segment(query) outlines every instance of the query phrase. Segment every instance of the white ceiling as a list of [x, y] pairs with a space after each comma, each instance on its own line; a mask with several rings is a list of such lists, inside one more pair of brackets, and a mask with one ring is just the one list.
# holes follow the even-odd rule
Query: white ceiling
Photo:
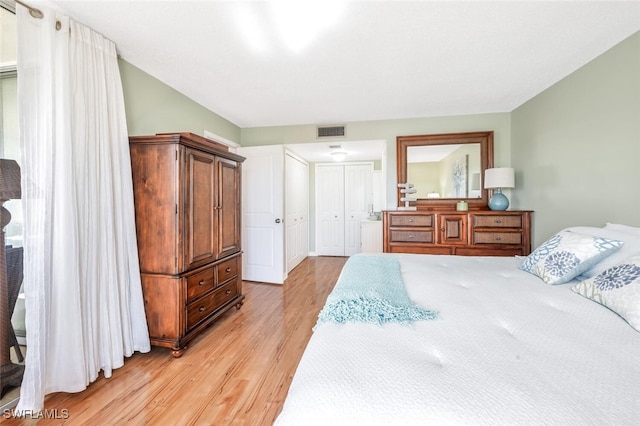
[[[326, 124], [385, 119], [454, 115], [511, 111], [523, 103], [640, 29], [640, 1], [493, 1], [347, 1], [332, 9], [334, 0], [284, 2], [304, 5], [300, 13], [314, 11], [309, 20], [301, 16], [282, 18], [270, 2], [218, 1], [112, 1], [25, 0], [31, 4], [49, 5], [102, 33], [116, 43], [122, 58], [241, 127], [304, 124]], [[288, 39], [281, 22], [300, 23], [303, 30], [317, 29], [315, 35], [297, 35]], [[279, 10], [293, 11], [300, 8], [289, 6]], [[312, 3], [323, 5], [317, 11]]]

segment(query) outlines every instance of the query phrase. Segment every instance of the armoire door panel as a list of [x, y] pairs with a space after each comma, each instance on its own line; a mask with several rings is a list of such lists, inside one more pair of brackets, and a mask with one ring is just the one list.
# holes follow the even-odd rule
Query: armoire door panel
[[223, 257], [236, 252], [240, 250], [240, 216], [235, 213], [240, 210], [240, 200], [238, 196], [240, 187], [239, 172], [240, 165], [234, 162], [218, 159], [217, 163], [219, 182], [218, 186], [219, 190], [217, 202], [215, 209], [219, 226], [218, 240], [218, 256]]
[[135, 213], [137, 240], [148, 242], [137, 246], [141, 273], [157, 273], [178, 274], [181, 269], [178, 260], [182, 263], [182, 258], [178, 256], [179, 247], [179, 208], [182, 202], [180, 191], [176, 187], [180, 171], [178, 156], [178, 149], [173, 145], [131, 145], [132, 176], [134, 185]]
[[191, 268], [215, 260], [217, 256], [217, 245], [216, 234], [214, 230], [215, 220], [216, 191], [215, 156], [197, 150], [186, 149], [186, 203], [190, 207], [186, 209], [185, 233], [186, 249], [186, 267]]

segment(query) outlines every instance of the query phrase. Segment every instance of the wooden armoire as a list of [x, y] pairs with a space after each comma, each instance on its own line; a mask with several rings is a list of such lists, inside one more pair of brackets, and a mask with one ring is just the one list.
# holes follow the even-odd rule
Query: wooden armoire
[[139, 259], [147, 322], [152, 344], [170, 348], [174, 357], [179, 357], [185, 349], [186, 345], [221, 315], [234, 306], [239, 309], [243, 302], [241, 270], [241, 168], [244, 158], [228, 151], [226, 146], [191, 133], [174, 133], [130, 137], [130, 146]]

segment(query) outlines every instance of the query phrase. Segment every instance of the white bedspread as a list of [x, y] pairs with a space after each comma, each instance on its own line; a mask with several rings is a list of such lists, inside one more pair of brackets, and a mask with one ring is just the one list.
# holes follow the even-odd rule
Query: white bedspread
[[520, 260], [515, 258], [436, 256], [401, 254], [396, 256], [400, 259], [403, 277], [409, 295], [417, 305], [438, 311], [441, 317], [434, 321], [417, 322], [409, 326], [395, 324], [379, 325], [352, 323], [341, 325], [325, 322], [316, 329], [301, 360], [276, 425], [441, 425], [446, 424], [501, 425], [640, 425], [640, 334], [613, 312], [571, 291], [571, 283], [553, 287], [534, 276], [517, 269]]

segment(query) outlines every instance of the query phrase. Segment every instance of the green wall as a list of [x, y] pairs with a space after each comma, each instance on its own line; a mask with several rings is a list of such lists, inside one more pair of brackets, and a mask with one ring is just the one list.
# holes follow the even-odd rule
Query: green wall
[[129, 135], [152, 135], [157, 133], [180, 132], [189, 132], [204, 136], [205, 129], [236, 143], [240, 143], [240, 128], [234, 124], [211, 111], [141, 70], [121, 59], [119, 65], [123, 87], [128, 131]]
[[534, 248], [563, 227], [578, 225], [603, 226], [607, 221], [640, 226], [640, 33], [637, 33], [527, 102], [512, 112], [512, 164], [516, 171], [516, 187], [511, 198], [514, 208], [534, 209]]

